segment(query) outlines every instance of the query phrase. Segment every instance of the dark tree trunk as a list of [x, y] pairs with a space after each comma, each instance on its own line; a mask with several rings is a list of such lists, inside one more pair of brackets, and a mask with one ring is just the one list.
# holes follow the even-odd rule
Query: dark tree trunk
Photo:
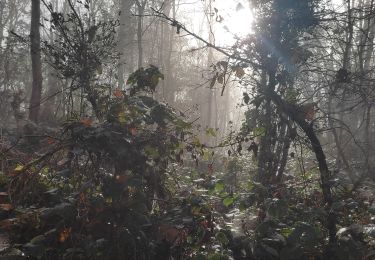
[[40, 18], [40, 0], [32, 0], [31, 22], [30, 35], [31, 48], [30, 50], [31, 54], [32, 68], [32, 78], [33, 76], [32, 85], [32, 89], [30, 101], [29, 119], [34, 122], [38, 122], [40, 108], [42, 89], [42, 66], [41, 59], [40, 36], [39, 26]]
[[331, 191], [331, 185], [330, 180], [331, 178], [329, 169], [326, 160], [325, 154], [322, 148], [322, 146], [314, 130], [313, 125], [305, 121], [305, 119], [298, 113], [298, 109], [296, 106], [289, 104], [282, 99], [275, 91], [271, 90], [267, 93], [271, 99], [279, 109], [294, 121], [303, 131], [308, 138], [312, 146], [312, 149], [315, 154], [319, 166], [320, 176], [324, 202], [326, 211], [328, 215], [325, 225], [329, 233], [329, 244], [332, 245], [336, 243], [336, 215], [332, 209], [333, 199]]

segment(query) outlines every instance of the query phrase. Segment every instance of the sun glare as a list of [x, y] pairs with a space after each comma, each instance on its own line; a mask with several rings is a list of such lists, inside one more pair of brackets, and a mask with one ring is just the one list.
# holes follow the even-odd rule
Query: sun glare
[[215, 26], [216, 43], [222, 45], [228, 45], [233, 44], [236, 40], [236, 38], [245, 36], [251, 33], [251, 24], [253, 20], [253, 16], [248, 4], [244, 3], [244, 1], [236, 1], [221, 0], [215, 1], [218, 10], [218, 14], [222, 16], [223, 20]]

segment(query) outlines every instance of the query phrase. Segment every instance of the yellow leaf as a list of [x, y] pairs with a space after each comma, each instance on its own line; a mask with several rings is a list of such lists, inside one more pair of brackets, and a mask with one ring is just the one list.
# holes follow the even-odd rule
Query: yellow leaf
[[196, 146], [200, 146], [201, 144], [200, 140], [198, 139], [200, 138], [195, 137], [193, 140], [193, 144]]
[[120, 111], [122, 112], [119, 112], [118, 117], [118, 121], [121, 123], [125, 123], [126, 121], [126, 116], [124, 111]]
[[14, 171], [19, 172], [23, 170], [24, 168], [24, 166], [23, 166], [19, 164], [18, 164], [14, 170]]

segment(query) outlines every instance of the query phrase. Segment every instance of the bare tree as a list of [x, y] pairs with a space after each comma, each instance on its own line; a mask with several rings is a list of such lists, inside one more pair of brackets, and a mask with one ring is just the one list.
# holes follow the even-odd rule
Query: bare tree
[[31, 24], [30, 29], [30, 41], [31, 43], [30, 48], [32, 64], [32, 74], [33, 78], [32, 85], [32, 91], [30, 101], [29, 119], [34, 122], [38, 122], [39, 117], [39, 113], [41, 101], [42, 87], [42, 69], [40, 35], [40, 18], [41, 14], [40, 5], [40, 0], [32, 0]]

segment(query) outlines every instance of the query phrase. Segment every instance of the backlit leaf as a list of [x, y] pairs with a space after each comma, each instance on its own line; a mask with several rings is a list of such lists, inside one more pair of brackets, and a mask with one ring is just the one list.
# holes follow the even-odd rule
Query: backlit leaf
[[24, 168], [24, 166], [19, 164], [18, 164], [14, 170], [15, 172], [19, 172], [23, 170]]
[[59, 236], [59, 240], [62, 244], [63, 243], [70, 237], [71, 232], [71, 228], [65, 228], [60, 232]]

